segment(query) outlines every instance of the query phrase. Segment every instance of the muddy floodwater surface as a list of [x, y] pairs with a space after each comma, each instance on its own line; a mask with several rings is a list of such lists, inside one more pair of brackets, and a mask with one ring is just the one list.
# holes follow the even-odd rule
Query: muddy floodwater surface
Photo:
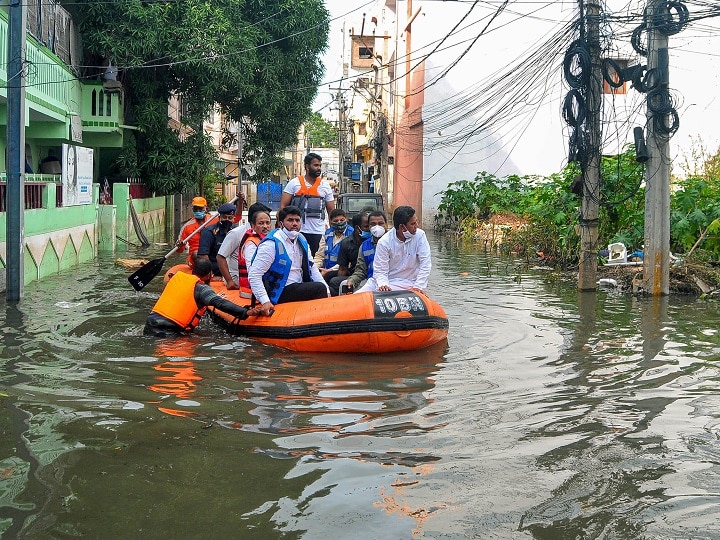
[[[162, 290], [161, 276], [137, 294], [111, 256], [29, 286], [18, 306], [0, 300], [0, 535], [4, 538], [63, 538], [433, 539], [720, 538], [720, 316], [717, 303], [684, 298], [640, 299], [607, 290], [579, 294], [572, 283], [559, 283], [542, 274], [441, 237], [431, 237], [433, 269], [428, 293], [445, 308], [451, 325], [447, 342], [424, 351], [376, 356], [292, 353], [226, 334], [206, 319], [192, 336], [161, 340], [142, 335], [145, 318]], [[157, 246], [148, 253], [130, 252], [128, 257], [158, 258], [168, 247]]]

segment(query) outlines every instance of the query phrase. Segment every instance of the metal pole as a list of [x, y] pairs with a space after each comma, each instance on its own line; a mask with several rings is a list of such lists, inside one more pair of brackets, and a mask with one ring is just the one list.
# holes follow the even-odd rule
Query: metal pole
[[8, 302], [17, 302], [22, 298], [24, 285], [24, 182], [25, 160], [25, 96], [24, 73], [26, 53], [26, 7], [21, 0], [9, 0], [9, 18], [7, 104], [7, 183], [6, 202], [7, 238], [6, 273], [7, 283], [6, 296]]
[[[646, 174], [645, 221], [644, 237], [643, 278], [645, 292], [656, 296], [669, 294], [670, 214], [670, 167], [669, 134], [657, 131], [655, 127], [655, 114], [648, 108], [646, 113], [647, 117], [647, 142], [648, 158]], [[650, 24], [648, 31], [648, 70], [658, 67], [659, 49], [668, 47], [668, 38]], [[653, 13], [662, 2], [655, 0], [649, 0], [646, 13]], [[661, 78], [666, 91], [669, 76], [666, 72]]]
[[587, 112], [586, 123], [588, 131], [588, 160], [583, 172], [584, 185], [580, 225], [581, 241], [578, 281], [578, 291], [596, 291], [598, 237], [600, 189], [601, 122], [602, 93], [602, 78], [600, 56], [599, 23], [601, 6], [595, 2], [587, 4], [586, 18], [587, 22], [587, 40], [591, 58], [591, 73], [588, 85], [586, 103]]

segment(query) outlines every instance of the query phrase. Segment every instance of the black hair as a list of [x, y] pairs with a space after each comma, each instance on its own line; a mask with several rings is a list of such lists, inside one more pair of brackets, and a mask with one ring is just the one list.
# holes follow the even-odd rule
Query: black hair
[[357, 228], [361, 226], [362, 220], [363, 217], [368, 215], [365, 213], [358, 213], [353, 216], [351, 223], [353, 227], [353, 228]]
[[304, 161], [304, 165], [309, 165], [313, 159], [316, 159], [322, 162], [322, 156], [316, 153], [309, 153], [305, 156]]
[[368, 220], [372, 217], [383, 217], [384, 222], [387, 223], [387, 218], [386, 214], [382, 211], [376, 210], [377, 211], [373, 211], [368, 214]]
[[212, 264], [209, 258], [197, 258], [195, 261], [192, 272], [194, 276], [202, 277], [206, 276], [212, 272]]
[[251, 223], [254, 223], [253, 217], [256, 212], [261, 211], [266, 212], [269, 214], [272, 209], [260, 202], [256, 202], [251, 205], [248, 209], [248, 218]]
[[416, 213], [415, 209], [409, 206], [399, 206], [394, 210], [393, 217], [393, 224], [395, 229], [399, 230], [399, 225], [406, 225], [415, 214]]
[[302, 216], [301, 210], [297, 207], [292, 205], [288, 205], [283, 208], [278, 212], [277, 217], [277, 221], [283, 222], [285, 218], [289, 215], [293, 215]]
[[263, 213], [267, 214], [270, 219], [270, 212], [265, 210], [258, 210], [254, 212], [253, 212], [250, 218], [249, 219], [250, 222], [253, 226], [256, 225], [259, 214]]
[[331, 220], [339, 216], [346, 216], [346, 212], [342, 209], [340, 208], [334, 208], [330, 213], [328, 219]]

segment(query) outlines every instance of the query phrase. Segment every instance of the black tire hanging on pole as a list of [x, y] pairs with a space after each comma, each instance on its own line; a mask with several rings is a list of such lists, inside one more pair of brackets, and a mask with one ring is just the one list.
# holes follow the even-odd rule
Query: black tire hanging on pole
[[571, 89], [566, 96], [563, 103], [563, 118], [569, 126], [577, 128], [578, 126], [582, 125], [586, 117], [586, 108], [585, 101], [579, 90], [575, 89]]
[[[662, 133], [671, 136], [675, 134], [679, 128], [680, 120], [676, 109], [670, 108], [669, 112], [662, 114], [655, 114], [653, 117], [653, 124], [656, 132]], [[671, 123], [667, 124], [667, 117], [671, 116]]]
[[[611, 88], [621, 88], [625, 83], [622, 70], [617, 61], [607, 58], [602, 60], [601, 68], [603, 79]], [[612, 77], [615, 73], [616, 78]]]
[[647, 28], [644, 22], [638, 26], [634, 29], [631, 38], [631, 44], [633, 48], [639, 55], [647, 57], [648, 53], [647, 48], [643, 46], [642, 41], [642, 34]]
[[588, 46], [583, 40], [575, 40], [569, 46], [563, 61], [563, 70], [565, 79], [570, 87], [574, 89], [586, 88], [589, 81], [591, 72], [591, 58]]
[[655, 9], [652, 18], [653, 24], [659, 32], [667, 36], [673, 35], [678, 33], [682, 30], [689, 20], [689, 10], [682, 2], [673, 0], [664, 3], [658, 4]]

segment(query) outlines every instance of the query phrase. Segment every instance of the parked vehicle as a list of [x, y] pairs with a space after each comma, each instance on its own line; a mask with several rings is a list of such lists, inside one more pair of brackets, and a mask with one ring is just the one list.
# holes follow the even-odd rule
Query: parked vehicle
[[378, 210], [385, 211], [382, 195], [377, 193], [343, 193], [337, 197], [336, 207], [344, 210], [349, 220], [356, 214], [362, 212], [370, 212]]

